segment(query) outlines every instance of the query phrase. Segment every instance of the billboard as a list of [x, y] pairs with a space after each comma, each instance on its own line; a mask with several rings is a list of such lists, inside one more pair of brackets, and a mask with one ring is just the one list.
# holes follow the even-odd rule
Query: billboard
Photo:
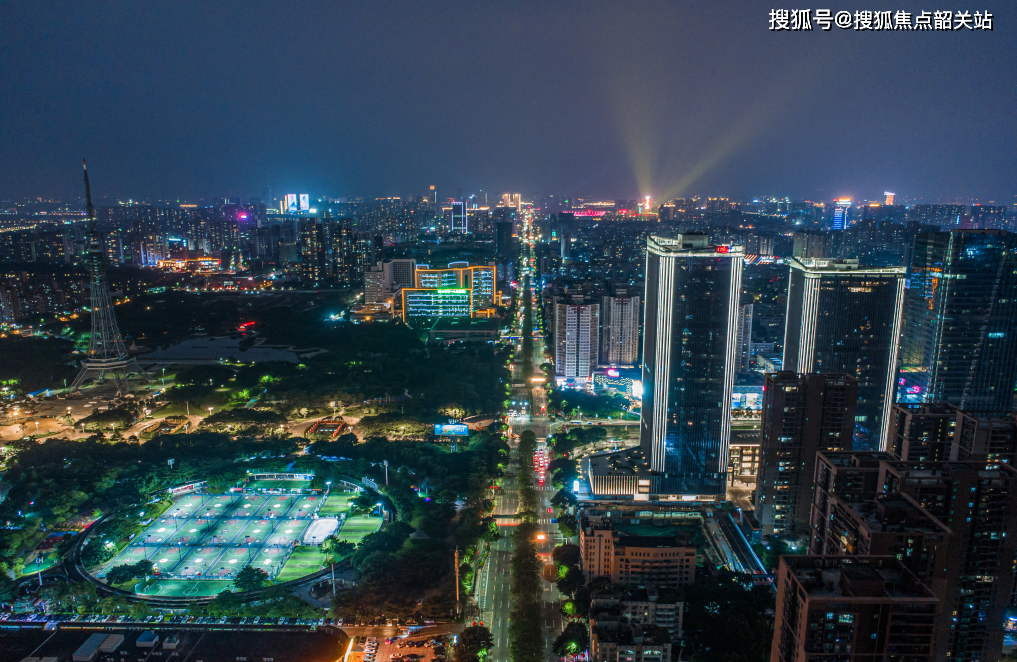
[[285, 199], [285, 207], [287, 213], [297, 213], [297, 198], [296, 194], [286, 194]]
[[309, 194], [300, 194], [299, 199], [300, 211], [309, 211]]
[[463, 424], [435, 424], [434, 429], [434, 434], [437, 436], [469, 436], [469, 429], [467, 424]]

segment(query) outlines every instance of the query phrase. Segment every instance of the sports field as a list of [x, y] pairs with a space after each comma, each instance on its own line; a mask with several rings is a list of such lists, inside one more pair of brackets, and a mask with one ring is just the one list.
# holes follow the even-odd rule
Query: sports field
[[264, 569], [271, 579], [278, 582], [296, 579], [320, 569], [325, 558], [317, 547], [303, 544], [303, 536], [317, 521], [318, 525], [311, 533], [328, 528], [324, 518], [347, 518], [339, 531], [339, 538], [356, 544], [365, 536], [379, 529], [382, 522], [381, 518], [360, 516], [349, 517], [349, 504], [356, 494], [336, 494], [324, 500], [321, 496], [264, 494], [260, 495], [241, 494], [221, 495], [188, 494], [180, 497], [112, 560], [95, 574], [102, 578], [112, 567], [151, 560], [158, 575], [143, 592], [154, 595], [193, 596], [213, 595], [233, 587], [232, 581], [239, 570], [248, 565]]
[[337, 516], [342, 513], [348, 512], [350, 502], [357, 497], [355, 493], [341, 493], [328, 496], [325, 503], [318, 514], [323, 517], [330, 516]]

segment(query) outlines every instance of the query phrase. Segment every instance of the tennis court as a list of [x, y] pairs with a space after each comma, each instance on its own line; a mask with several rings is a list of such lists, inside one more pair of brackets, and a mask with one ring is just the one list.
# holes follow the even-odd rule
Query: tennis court
[[102, 577], [113, 567], [149, 559], [159, 575], [145, 593], [169, 595], [210, 595], [232, 587], [232, 579], [240, 569], [250, 564], [265, 570], [276, 581], [283, 567], [287, 566], [286, 579], [293, 579], [318, 569], [321, 562], [319, 556], [304, 554], [295, 563], [287, 564], [292, 550], [315, 521], [316, 509], [324, 503], [322, 497], [301, 495], [211, 495], [189, 494], [179, 498], [160, 518], [154, 521], [95, 575]]

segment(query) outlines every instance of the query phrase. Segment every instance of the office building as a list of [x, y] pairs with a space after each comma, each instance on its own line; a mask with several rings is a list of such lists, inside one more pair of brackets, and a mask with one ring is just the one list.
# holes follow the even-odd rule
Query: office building
[[852, 201], [846, 198], [835, 199], [833, 207], [832, 230], [837, 231], [846, 230], [848, 227]]
[[853, 446], [855, 450], [884, 450], [888, 440], [894, 389], [893, 378], [895, 371], [905, 283], [903, 267], [860, 267], [857, 260], [802, 259], [791, 259], [783, 364], [783, 370], [805, 373], [847, 373], [858, 379], [858, 398]]
[[638, 536], [624, 535], [615, 530], [611, 517], [583, 514], [580, 518], [580, 536], [579, 545], [587, 578], [608, 577], [611, 582], [641, 586], [674, 587], [695, 582], [697, 548], [690, 542], [678, 536]]
[[461, 317], [471, 317], [473, 312], [471, 290], [464, 288], [443, 288], [439, 289], [403, 288], [401, 292], [403, 321], [406, 322], [416, 318]]
[[482, 313], [486, 315], [498, 304], [496, 282], [496, 268], [495, 264], [469, 266], [465, 261], [461, 263], [450, 263], [447, 268], [418, 268], [413, 264], [413, 280], [415, 289], [463, 289], [469, 291], [473, 315]]
[[644, 339], [642, 369], [643, 395], [639, 443], [658, 479], [655, 493], [712, 499], [725, 494], [731, 418], [731, 405], [736, 363], [737, 326], [743, 252], [740, 246], [711, 245], [705, 234], [687, 234], [669, 238], [650, 235], [647, 240]]
[[[495, 229], [496, 249], [497, 255], [501, 258], [512, 257], [514, 253], [513, 228], [514, 220], [495, 220]], [[494, 210], [496, 219], [505, 217], [498, 214], [500, 209]]]
[[901, 345], [901, 365], [898, 377], [898, 401], [908, 403], [950, 403], [969, 411], [1007, 411], [1014, 407], [1014, 388], [1017, 383], [1017, 235], [1001, 230], [956, 230], [949, 232], [927, 232], [917, 234], [906, 301], [906, 318]]
[[777, 592], [771, 662], [814, 662], [820, 660], [843, 662], [889, 662], [899, 660], [914, 662], [929, 662], [933, 659], [935, 631], [939, 601], [900, 561], [892, 557], [782, 556], [775, 585]]
[[466, 202], [453, 200], [451, 203], [451, 232], [466, 234], [469, 232], [467, 211], [466, 206]]
[[557, 382], [592, 389], [593, 383], [593, 374], [598, 365], [600, 332], [600, 304], [593, 301], [582, 293], [566, 293], [555, 298], [554, 307], [554, 362]]
[[850, 450], [852, 440], [858, 380], [847, 374], [798, 374], [790, 372], [766, 374], [761, 419], [760, 450], [760, 464], [756, 487], [755, 512], [763, 536], [808, 536], [817, 452]]
[[751, 367], [751, 354], [750, 349], [751, 345], [753, 314], [753, 304], [744, 304], [739, 307], [737, 330], [737, 343], [736, 347], [737, 367], [737, 372], [742, 373], [746, 373], [750, 371]]
[[615, 288], [612, 294], [601, 298], [600, 364], [614, 366], [636, 366], [638, 361], [641, 312], [641, 300], [638, 294], [628, 292], [627, 288]]

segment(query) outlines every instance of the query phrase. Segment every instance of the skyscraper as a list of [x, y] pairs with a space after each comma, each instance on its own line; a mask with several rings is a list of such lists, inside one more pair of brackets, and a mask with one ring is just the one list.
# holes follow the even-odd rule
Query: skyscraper
[[641, 311], [639, 294], [630, 294], [626, 288], [615, 288], [614, 293], [602, 297], [601, 312], [600, 364], [605, 365], [636, 365], [638, 360], [640, 315]]
[[791, 259], [783, 365], [785, 370], [806, 373], [847, 373], [858, 379], [858, 401], [853, 449], [858, 450], [885, 450], [893, 398], [893, 377], [896, 367], [899, 332], [905, 281], [903, 267], [860, 267], [857, 260], [801, 259]]
[[640, 445], [658, 479], [657, 493], [712, 498], [725, 493], [733, 384], [736, 367], [737, 320], [743, 257], [742, 246], [711, 245], [706, 234], [683, 234], [672, 238], [650, 235], [647, 240], [647, 248], [642, 379], [644, 392], [641, 412]]
[[834, 201], [832, 225], [831, 229], [835, 231], [845, 230], [848, 226], [849, 216], [852, 200], [847, 198], [839, 198]]
[[764, 388], [760, 441], [760, 465], [756, 488], [755, 513], [764, 535], [801, 535], [808, 534], [812, 492], [817, 452], [849, 450], [852, 440], [856, 404], [857, 380], [848, 374], [798, 374], [791, 372], [767, 373]]
[[462, 200], [453, 200], [451, 204], [451, 230], [453, 233], [457, 232], [465, 234], [469, 232], [468, 227], [466, 202]]
[[906, 319], [901, 346], [901, 365], [898, 377], [898, 401], [911, 403], [934, 402], [954, 404], [963, 409], [974, 411], [1009, 410], [1014, 405], [1014, 388], [1017, 381], [1017, 235], [1001, 230], [956, 230], [949, 232], [930, 232], [917, 234], [906, 301]]

